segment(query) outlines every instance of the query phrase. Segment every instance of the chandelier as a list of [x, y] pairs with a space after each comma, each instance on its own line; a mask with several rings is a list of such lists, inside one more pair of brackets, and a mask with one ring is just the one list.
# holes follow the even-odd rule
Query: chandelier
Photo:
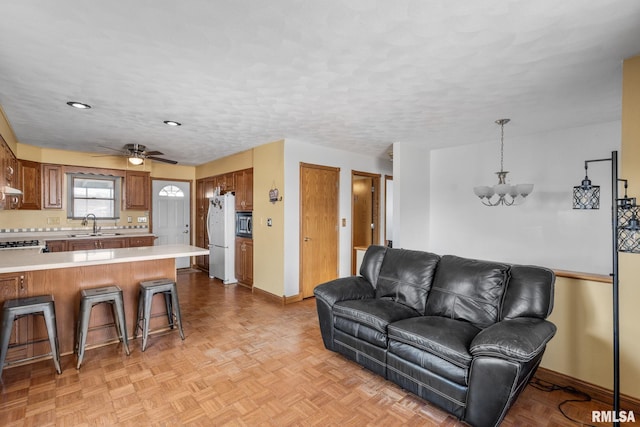
[[507, 118], [497, 120], [495, 122], [501, 126], [500, 170], [497, 174], [498, 176], [498, 184], [491, 186], [476, 186], [473, 190], [476, 196], [478, 196], [483, 204], [487, 206], [493, 206], [504, 205], [509, 206], [522, 203], [527, 196], [533, 191], [533, 184], [521, 184], [511, 185], [506, 182], [506, 177], [509, 172], [504, 170], [503, 164], [504, 140], [504, 126], [511, 120]]

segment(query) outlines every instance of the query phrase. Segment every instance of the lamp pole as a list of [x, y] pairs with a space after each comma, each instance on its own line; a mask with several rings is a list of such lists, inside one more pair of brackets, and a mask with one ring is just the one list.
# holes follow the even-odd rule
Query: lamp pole
[[612, 275], [613, 323], [613, 363], [614, 367], [613, 378], [613, 395], [614, 417], [614, 425], [618, 427], [619, 423], [618, 419], [620, 407], [619, 401], [620, 397], [619, 341], [619, 263], [618, 240], [618, 184], [619, 180], [618, 175], [618, 166], [617, 151], [613, 151], [611, 155], [611, 166], [612, 200], [611, 210], [612, 220], [612, 259], [613, 271]]

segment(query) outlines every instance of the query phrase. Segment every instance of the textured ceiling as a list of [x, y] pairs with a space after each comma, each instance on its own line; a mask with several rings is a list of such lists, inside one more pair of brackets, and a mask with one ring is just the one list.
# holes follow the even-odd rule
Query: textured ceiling
[[[640, 54], [640, 0], [512, 0], [435, 1], [423, 0], [269, 0], [100, 0], [0, 0], [0, 103], [20, 143], [83, 151], [109, 152], [101, 146], [120, 148], [127, 143], [140, 143], [184, 164], [195, 165], [278, 139], [291, 139], [382, 157], [394, 141], [424, 144], [431, 147], [482, 142], [499, 138], [495, 118], [511, 117], [506, 134], [525, 134], [620, 119], [622, 59]], [[69, 108], [66, 101], [81, 101], [94, 106], [89, 111]], [[184, 126], [174, 128], [163, 125], [163, 120], [178, 120]]]

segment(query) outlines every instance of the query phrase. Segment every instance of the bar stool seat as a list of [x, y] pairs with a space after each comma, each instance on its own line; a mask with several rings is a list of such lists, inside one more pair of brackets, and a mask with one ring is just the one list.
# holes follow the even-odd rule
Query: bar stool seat
[[[14, 321], [22, 317], [30, 315], [42, 315], [45, 321], [51, 352], [49, 353], [10, 362], [5, 365], [7, 365], [51, 355], [55, 366], [56, 372], [61, 375], [60, 357], [55, 310], [54, 299], [52, 295], [42, 295], [30, 297], [6, 300], [3, 305], [2, 317], [0, 349], [0, 376], [4, 368]], [[25, 343], [16, 343], [12, 347], [27, 345], [38, 341], [29, 341]]]
[[136, 338], [139, 329], [142, 329], [143, 338], [142, 347], [142, 351], [145, 351], [150, 330], [150, 324], [152, 301], [154, 295], [160, 293], [164, 294], [168, 323], [172, 330], [174, 327], [174, 319], [177, 324], [181, 339], [185, 340], [182, 324], [176, 282], [171, 279], [158, 279], [154, 280], [141, 282], [139, 288], [139, 292], [137, 318], [136, 326], [134, 332], [134, 338]]
[[107, 303], [111, 305], [114, 321], [113, 323], [95, 327], [91, 329], [115, 326], [118, 334], [119, 341], [123, 343], [126, 354], [130, 355], [126, 325], [123, 295], [121, 288], [115, 285], [96, 288], [85, 289], [81, 290], [80, 311], [77, 325], [76, 340], [77, 368], [79, 370], [83, 360], [87, 337], [89, 330], [89, 323], [92, 308], [96, 305], [103, 303]]

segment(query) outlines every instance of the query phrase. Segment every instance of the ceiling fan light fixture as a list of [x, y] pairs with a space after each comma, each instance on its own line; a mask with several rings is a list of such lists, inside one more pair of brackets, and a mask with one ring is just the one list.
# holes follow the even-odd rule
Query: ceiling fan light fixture
[[90, 105], [83, 103], [75, 101], [70, 101], [66, 104], [74, 108], [79, 109], [88, 109], [92, 108]]
[[142, 157], [136, 156], [132, 156], [128, 158], [129, 163], [130, 163], [133, 165], [140, 165], [142, 164], [144, 160]]
[[178, 127], [176, 126], [181, 126], [182, 124], [178, 122], [169, 120], [165, 120], [163, 123], [169, 126]]

